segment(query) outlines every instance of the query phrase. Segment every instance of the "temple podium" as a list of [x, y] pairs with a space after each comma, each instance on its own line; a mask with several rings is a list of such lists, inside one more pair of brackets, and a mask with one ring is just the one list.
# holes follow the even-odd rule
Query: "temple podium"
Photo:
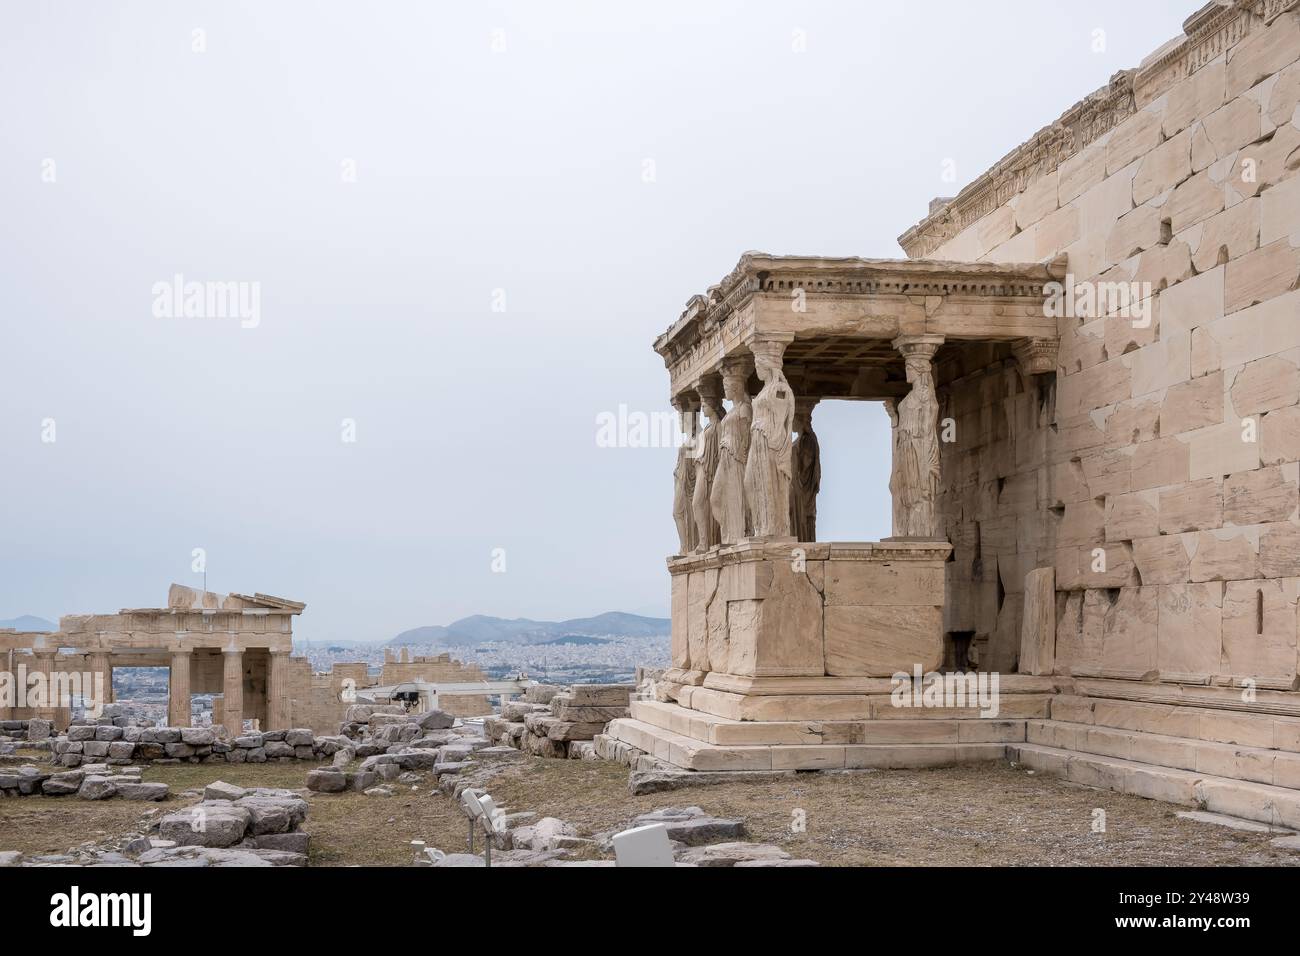
[[[937, 514], [941, 439], [932, 364], [943, 349], [1002, 347], [1032, 376], [1054, 366], [1057, 329], [1043, 306], [1049, 284], [1063, 275], [1064, 263], [1024, 265], [782, 257], [747, 254], [724, 282], [693, 298], [680, 319], [654, 344], [670, 371], [672, 396], [689, 442], [678, 453], [673, 511], [681, 552], [670, 558], [672, 661], [649, 698], [632, 702], [631, 716], [611, 722], [605, 734], [629, 751], [693, 770], [768, 770], [932, 766], [1005, 757], [1007, 744], [1025, 741], [1025, 719], [1047, 716], [1051, 677], [982, 674], [958, 667], [941, 674], [948, 652], [945, 633], [946, 565], [952, 551]], [[823, 398], [883, 401], [893, 425], [892, 538], [877, 542], [816, 542], [816, 498], [820, 473], [811, 411]]]

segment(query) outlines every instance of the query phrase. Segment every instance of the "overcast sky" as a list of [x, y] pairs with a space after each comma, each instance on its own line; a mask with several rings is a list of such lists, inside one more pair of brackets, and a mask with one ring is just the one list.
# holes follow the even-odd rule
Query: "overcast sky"
[[[308, 603], [296, 629], [306, 639], [371, 639], [473, 613], [560, 619], [614, 609], [666, 615], [669, 583], [662, 559], [675, 549], [670, 448], [598, 448], [599, 413], [667, 411], [668, 376], [650, 342], [678, 316], [687, 298], [727, 274], [742, 252], [902, 257], [896, 237], [924, 215], [931, 197], [951, 194], [1068, 107], [1177, 34], [1196, 2], [706, 2], [118, 2], [5, 3], [0, 29], [0, 617], [100, 612], [164, 604], [168, 582], [202, 584], [191, 568], [194, 549], [205, 548], [211, 589], [268, 592]], [[868, 540], [889, 534], [887, 421], [878, 404], [824, 403], [815, 414], [824, 466], [819, 538]], [[184, 280], [258, 283], [258, 311], [219, 317], [166, 316], [156, 284]], [[493, 549], [504, 549], [505, 573], [493, 572]]]

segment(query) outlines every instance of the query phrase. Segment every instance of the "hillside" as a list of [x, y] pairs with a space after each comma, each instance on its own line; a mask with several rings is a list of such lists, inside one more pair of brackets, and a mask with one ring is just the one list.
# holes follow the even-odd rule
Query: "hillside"
[[578, 636], [589, 637], [625, 636], [632, 637], [669, 635], [670, 619], [646, 617], [622, 612], [612, 611], [590, 617], [556, 621], [544, 621], [521, 618], [507, 619], [483, 615], [473, 615], [445, 625], [422, 626], [402, 632], [386, 643], [391, 646], [403, 646], [433, 644], [444, 646], [464, 646], [492, 642], [516, 644], [544, 643], [559, 638]]

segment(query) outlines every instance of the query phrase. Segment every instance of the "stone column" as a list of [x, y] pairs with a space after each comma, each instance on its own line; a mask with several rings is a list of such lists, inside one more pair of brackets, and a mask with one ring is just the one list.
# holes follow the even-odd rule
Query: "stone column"
[[815, 398], [796, 397], [794, 428], [798, 435], [792, 449], [791, 533], [801, 542], [816, 542], [816, 504], [820, 486], [821, 473], [819, 443], [812, 426], [812, 412], [819, 400]]
[[745, 499], [749, 513], [753, 537], [761, 538], [786, 538], [791, 536], [792, 434], [796, 402], [793, 391], [783, 372], [783, 353], [792, 336], [757, 336], [749, 345], [755, 361], [756, 373], [764, 385], [751, 402], [751, 438], [744, 476]]
[[86, 697], [94, 696], [93, 704], [101, 707], [112, 701], [112, 671], [110, 653], [104, 650], [95, 650], [88, 653], [87, 658], [87, 664], [91, 677], [91, 686], [86, 689]]
[[243, 703], [243, 652], [233, 644], [223, 652], [224, 664], [224, 679], [223, 683], [224, 705], [224, 716], [223, 721], [229, 736], [232, 740], [242, 733]]
[[695, 484], [691, 506], [696, 538], [696, 550], [701, 553], [719, 545], [720, 539], [719, 525], [709, 505], [714, 473], [718, 464], [719, 426], [724, 414], [721, 381], [716, 376], [705, 376], [695, 386], [702, 408], [710, 423], [700, 432], [696, 445], [694, 462]]
[[169, 680], [168, 726], [187, 727], [191, 725], [191, 687], [190, 672], [191, 652], [187, 650], [172, 651]]
[[696, 481], [695, 468], [695, 444], [698, 439], [698, 411], [693, 398], [684, 393], [674, 398], [673, 405], [678, 410], [680, 429], [686, 441], [678, 447], [674, 475], [673, 515], [679, 538], [679, 554], [686, 554], [694, 550], [697, 540], [692, 509], [692, 503]]
[[893, 537], [931, 539], [938, 538], [940, 529], [936, 510], [940, 473], [940, 461], [938, 439], [938, 403], [934, 384], [932, 358], [944, 340], [941, 335], [902, 335], [893, 340], [893, 346], [903, 355], [910, 392], [898, 402], [891, 414], [893, 421], [893, 466], [890, 483], [893, 500]]
[[[45, 706], [31, 709], [33, 716], [52, 721], [59, 709], [60, 702], [55, 697], [57, 690], [52, 679], [55, 668], [55, 659], [57, 655], [57, 649], [33, 649], [32, 654], [31, 673], [43, 674], [42, 682]], [[29, 686], [35, 686], [29, 673]]]
[[749, 526], [745, 495], [745, 469], [749, 451], [752, 411], [747, 386], [753, 360], [747, 355], [726, 358], [722, 364], [723, 391], [731, 406], [718, 425], [718, 462], [714, 471], [709, 502], [712, 515], [719, 525], [720, 540], [723, 545], [736, 544], [746, 536]]
[[268, 668], [267, 691], [267, 726], [262, 730], [288, 730], [287, 669], [288, 651], [280, 649], [271, 649]]

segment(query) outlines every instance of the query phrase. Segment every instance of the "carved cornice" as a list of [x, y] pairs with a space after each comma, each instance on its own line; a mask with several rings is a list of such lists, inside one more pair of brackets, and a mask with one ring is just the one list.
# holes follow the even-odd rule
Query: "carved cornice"
[[1024, 338], [1012, 344], [1012, 351], [1024, 375], [1042, 374], [1056, 371], [1059, 346], [1059, 339], [1050, 339]]
[[775, 256], [748, 251], [726, 277], [702, 295], [691, 296], [677, 321], [655, 340], [654, 347], [669, 367], [702, 340], [718, 334], [756, 294], [788, 295], [800, 289], [808, 296], [847, 297], [896, 296], [925, 297], [955, 295], [1042, 300], [1044, 285], [1065, 277], [1065, 260], [1023, 264], [954, 262], [939, 260]]
[[1300, 0], [1225, 0], [1202, 7], [1184, 22], [1184, 36], [1164, 46], [1135, 69], [1116, 73], [1107, 86], [1086, 97], [959, 192], [957, 196], [933, 209], [932, 213], [901, 235], [898, 241], [909, 257], [924, 257], [1072, 157], [1178, 81], [1190, 75], [1247, 37], [1300, 5]]

